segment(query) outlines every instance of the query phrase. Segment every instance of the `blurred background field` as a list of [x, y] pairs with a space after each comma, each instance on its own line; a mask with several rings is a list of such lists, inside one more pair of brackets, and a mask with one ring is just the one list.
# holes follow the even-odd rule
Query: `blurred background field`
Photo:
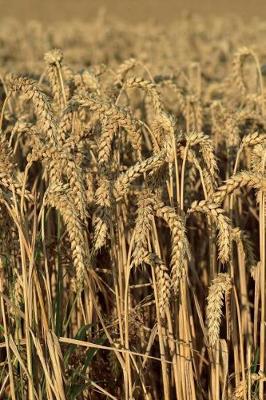
[[138, 21], [144, 21], [148, 19], [154, 19], [159, 22], [166, 23], [175, 19], [182, 13], [186, 11], [195, 13], [219, 15], [233, 14], [238, 15], [247, 19], [254, 16], [266, 17], [266, 2], [262, 0], [245, 1], [239, 0], [232, 1], [230, 0], [219, 1], [205, 0], [201, 1], [195, 0], [169, 0], [165, 1], [157, 0], [128, 0], [124, 1], [118, 0], [79, 0], [75, 1], [71, 0], [49, 0], [45, 1], [35, 0], [0, 0], [1, 17], [12, 17], [17, 18], [23, 21], [30, 19], [39, 19], [45, 22], [55, 21], [59, 19], [68, 20], [79, 18], [87, 20], [95, 18], [100, 8], [105, 8], [107, 13], [111, 16], [116, 16], [133, 22]]

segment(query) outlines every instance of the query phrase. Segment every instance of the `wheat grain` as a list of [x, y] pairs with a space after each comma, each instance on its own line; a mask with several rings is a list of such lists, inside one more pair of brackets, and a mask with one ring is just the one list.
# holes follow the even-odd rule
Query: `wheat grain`
[[171, 274], [172, 284], [176, 293], [179, 288], [180, 280], [186, 273], [185, 267], [186, 263], [186, 259], [189, 254], [189, 248], [188, 243], [185, 232], [185, 227], [183, 222], [181, 218], [176, 214], [175, 210], [171, 207], [167, 206], [155, 196], [153, 199], [153, 207], [157, 217], [162, 218], [168, 225], [170, 229], [171, 233], [172, 242], [171, 257]]
[[110, 183], [107, 179], [102, 177], [99, 182], [99, 185], [95, 193], [95, 197], [96, 209], [93, 217], [94, 235], [94, 247], [96, 251], [105, 245], [107, 240], [111, 222], [111, 196]]
[[143, 261], [148, 264], [155, 269], [156, 281], [158, 286], [159, 308], [161, 317], [165, 317], [165, 309], [168, 307], [170, 299], [170, 291], [171, 281], [168, 272], [167, 268], [160, 258], [156, 254], [149, 253], [144, 256]]
[[150, 170], [154, 170], [160, 167], [164, 162], [164, 157], [165, 153], [166, 152], [162, 151], [158, 154], [148, 158], [144, 161], [138, 162], [133, 166], [129, 168], [126, 172], [121, 174], [116, 180], [114, 184], [114, 196], [118, 199], [123, 196], [126, 192], [130, 184], [138, 177], [142, 174]]
[[219, 232], [218, 235], [218, 246], [219, 252], [218, 256], [222, 263], [226, 263], [230, 260], [231, 244], [231, 237], [230, 222], [228, 218], [224, 214], [224, 210], [220, 208], [216, 203], [212, 203], [208, 201], [203, 200], [203, 201], [193, 203], [187, 213], [197, 212], [204, 213], [212, 219], [216, 224]]
[[150, 191], [143, 190], [138, 197], [138, 202], [137, 217], [135, 222], [134, 237], [134, 241], [135, 245], [132, 256], [133, 262], [134, 265], [138, 265], [143, 261], [148, 250], [148, 240], [153, 214], [152, 202], [151, 195]]
[[66, 225], [68, 234], [69, 235], [72, 254], [75, 271], [75, 277], [72, 282], [74, 291], [79, 291], [83, 288], [85, 272], [88, 267], [88, 253], [86, 239], [86, 235], [83, 227], [76, 211], [72, 203], [71, 199], [68, 198], [65, 188], [61, 185], [57, 185], [53, 184], [49, 189], [46, 198], [46, 202], [53, 207], [55, 207], [60, 213]]
[[210, 346], [214, 346], [216, 342], [219, 338], [221, 319], [222, 313], [223, 300], [223, 296], [229, 291], [231, 287], [231, 283], [230, 276], [226, 273], [220, 273], [213, 280], [210, 286], [208, 295], [206, 313], [207, 317], [208, 337]]
[[211, 197], [210, 201], [214, 202], [218, 204], [222, 203], [227, 196], [233, 194], [237, 189], [247, 186], [245, 187], [261, 190], [265, 190], [265, 179], [257, 173], [257, 175], [248, 171], [243, 171], [229, 178], [224, 185], [220, 186], [215, 193]]

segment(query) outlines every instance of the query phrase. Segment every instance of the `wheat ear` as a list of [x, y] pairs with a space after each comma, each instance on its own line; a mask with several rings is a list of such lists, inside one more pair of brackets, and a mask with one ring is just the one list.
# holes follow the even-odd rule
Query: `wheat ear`
[[206, 313], [207, 319], [208, 337], [210, 346], [214, 346], [219, 338], [222, 312], [223, 300], [223, 296], [228, 293], [231, 287], [231, 281], [230, 276], [226, 273], [220, 273], [213, 280], [210, 286], [207, 300], [207, 304]]

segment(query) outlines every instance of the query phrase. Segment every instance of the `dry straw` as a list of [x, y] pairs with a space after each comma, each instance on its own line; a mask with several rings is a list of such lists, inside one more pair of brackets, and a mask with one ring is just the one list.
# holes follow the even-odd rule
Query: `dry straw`
[[[103, 398], [115, 399], [218, 400], [241, 398], [245, 400], [262, 399], [265, 392], [265, 361], [266, 340], [265, 243], [265, 104], [264, 84], [265, 28], [258, 20], [243, 24], [239, 18], [202, 18], [192, 15], [182, 16], [176, 24], [163, 27], [152, 23], [124, 25], [102, 14], [88, 25], [82, 22], [45, 27], [35, 21], [21, 26], [11, 21], [1, 21], [0, 94], [1, 107], [0, 174], [0, 267], [0, 327], [0, 398], [39, 400]], [[238, 47], [245, 42], [248, 47]]]

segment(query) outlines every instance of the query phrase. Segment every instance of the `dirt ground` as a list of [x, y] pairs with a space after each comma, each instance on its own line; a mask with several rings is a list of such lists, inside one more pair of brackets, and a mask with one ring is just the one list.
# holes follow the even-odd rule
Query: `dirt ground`
[[151, 19], [164, 23], [174, 20], [180, 13], [187, 11], [215, 15], [235, 14], [244, 17], [248, 20], [252, 16], [266, 17], [266, 0], [219, 0], [135, 0], [0, 0], [0, 18], [7, 17], [14, 17], [24, 21], [31, 19], [38, 19], [48, 23], [57, 20], [70, 20], [80, 18], [86, 20], [94, 18], [101, 7], [105, 7], [107, 13], [111, 15], [115, 15], [119, 18], [133, 22]]

